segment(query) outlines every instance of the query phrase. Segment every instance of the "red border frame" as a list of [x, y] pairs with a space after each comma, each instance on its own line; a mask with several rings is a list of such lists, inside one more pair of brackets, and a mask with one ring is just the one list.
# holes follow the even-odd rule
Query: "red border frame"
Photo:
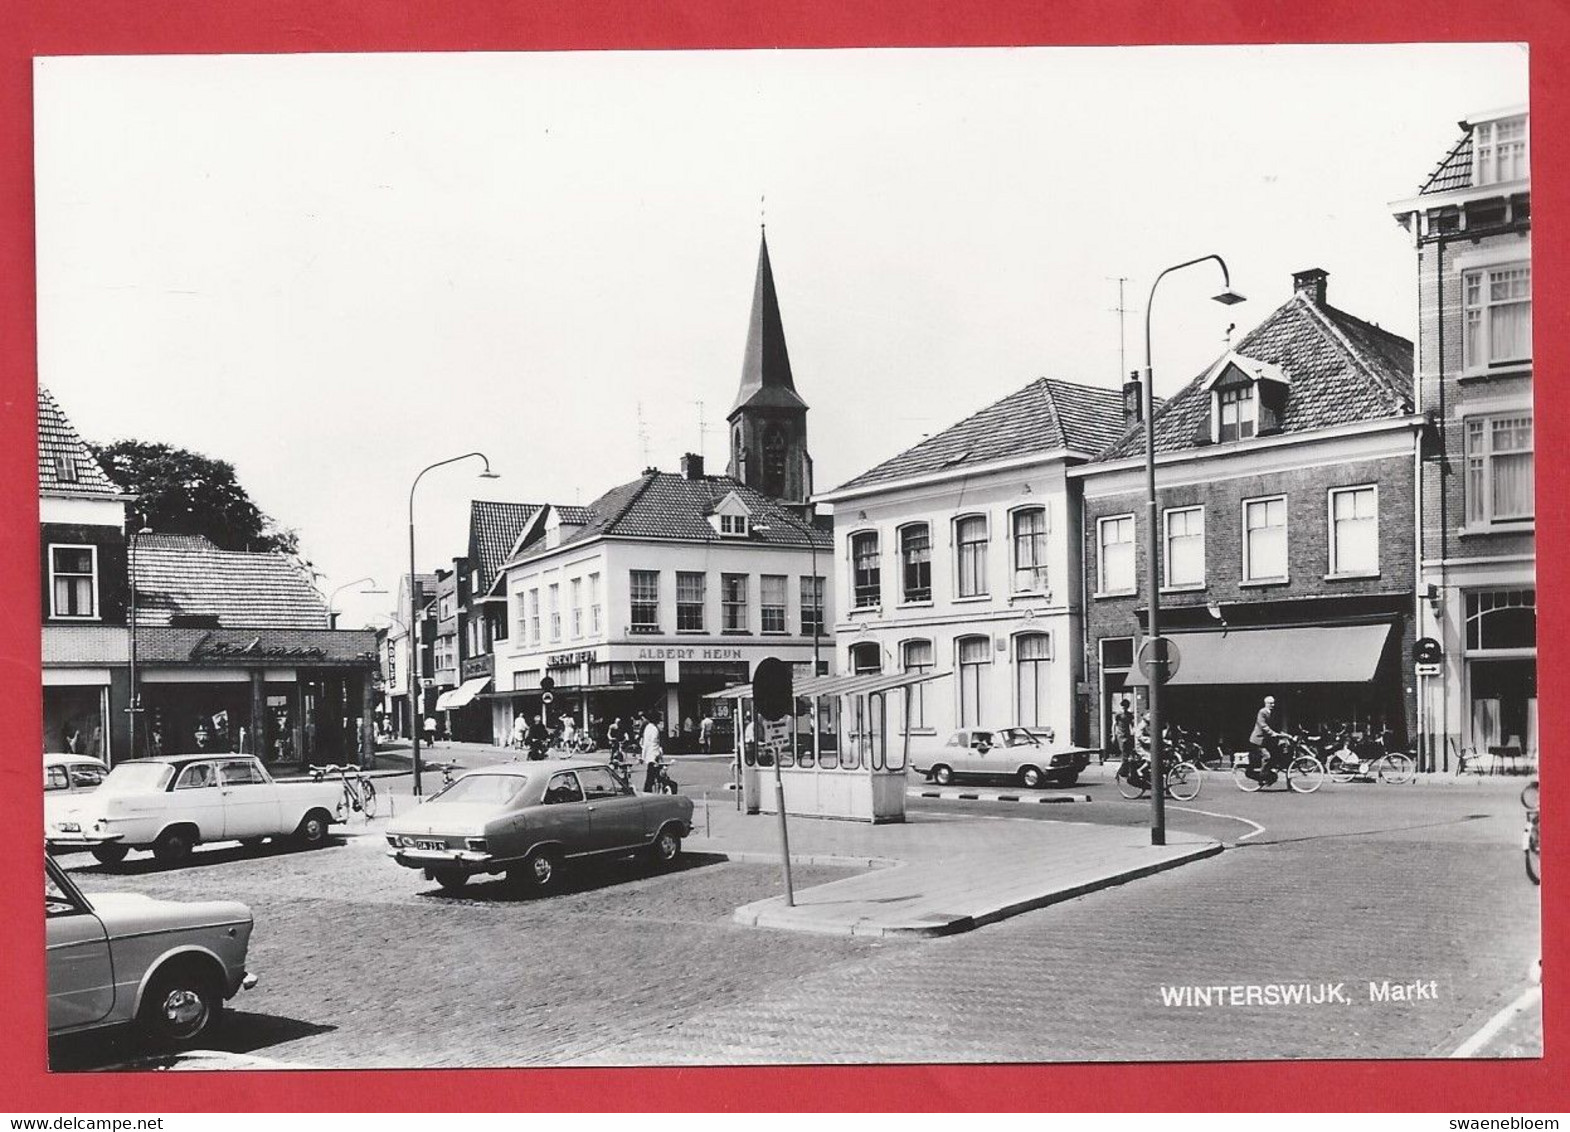
[[[36, 764], [18, 753], [38, 750], [39, 656], [33, 386], [36, 370], [31, 93], [34, 55], [714, 48], [1187, 43], [1529, 41], [1534, 117], [1534, 187], [1539, 215], [1569, 218], [1564, 181], [1567, 148], [1556, 132], [1570, 117], [1563, 75], [1570, 72], [1570, 9], [1549, 0], [1480, 5], [1473, 0], [1429, 0], [1424, 4], [1284, 0], [1174, 5], [1165, 0], [1107, 0], [1093, 5], [1044, 0], [965, 4], [947, 0], [886, 0], [849, 6], [841, 0], [684, 0], [586, 0], [573, 4], [485, 0], [393, 4], [388, 0], [13, 0], [0, 7], [0, 569], [12, 584], [14, 615], [0, 622], [0, 687], [12, 742], [0, 760], [0, 828], [36, 828]], [[357, 1073], [181, 1074], [178, 1090], [160, 1075], [47, 1075], [42, 995], [14, 995], [0, 1045], [10, 1107], [67, 1112], [424, 1109], [833, 1110], [961, 1109], [1168, 1110], [1246, 1109], [1528, 1111], [1570, 1109], [1557, 985], [1564, 950], [1556, 937], [1545, 959], [1549, 1005], [1543, 1061], [1287, 1063], [1244, 1075], [1222, 1063], [1167, 1067], [1049, 1066], [473, 1071], [402, 1071], [394, 1082]], [[1538, 461], [1540, 591], [1566, 575], [1570, 460]], [[41, 915], [25, 884], [6, 887], [0, 943], [13, 987], [42, 985]], [[1539, 449], [1553, 454], [1563, 434], [1565, 331], [1545, 317], [1537, 325]], [[1540, 606], [1540, 668], [1545, 686], [1563, 688], [1566, 603]], [[1535, 258], [1538, 307], [1566, 311], [1564, 250], [1539, 236]], [[1544, 925], [1563, 923], [1570, 859], [1563, 836], [1550, 835]], [[1566, 734], [1564, 698], [1545, 699], [1540, 723], [1549, 750]]]

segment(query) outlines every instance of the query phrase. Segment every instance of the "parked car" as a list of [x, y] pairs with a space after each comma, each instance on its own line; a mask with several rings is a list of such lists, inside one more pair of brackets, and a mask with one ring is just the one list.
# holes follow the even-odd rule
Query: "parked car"
[[332, 783], [276, 782], [255, 756], [237, 754], [160, 756], [123, 762], [115, 767], [95, 792], [70, 799], [45, 827], [46, 844], [51, 848], [87, 848], [103, 864], [122, 861], [131, 849], [150, 849], [161, 863], [177, 863], [186, 859], [198, 843], [231, 840], [251, 845], [269, 837], [291, 836], [307, 848], [325, 844], [331, 822], [344, 820], [342, 786]]
[[89, 793], [97, 788], [110, 771], [102, 761], [90, 756], [66, 753], [44, 753], [43, 758], [43, 779], [45, 824], [46, 830], [53, 820], [63, 815], [67, 802], [74, 797]]
[[254, 916], [245, 904], [229, 901], [177, 903], [129, 893], [84, 895], [64, 870], [46, 854], [45, 898], [49, 1035], [58, 1035], [134, 1022], [148, 1038], [160, 1045], [191, 1043], [212, 1027], [226, 1001], [258, 980], [245, 969]]
[[392, 823], [386, 833], [392, 857], [400, 866], [421, 871], [445, 890], [456, 891], [473, 875], [505, 873], [509, 879], [542, 891], [556, 884], [563, 864], [572, 859], [641, 853], [657, 865], [669, 865], [680, 855], [682, 839], [690, 834], [694, 804], [681, 795], [637, 794], [605, 764], [570, 760], [539, 760], [486, 768], [465, 773], [440, 793]]
[[999, 729], [965, 728], [954, 731], [942, 745], [912, 742], [910, 765], [918, 773], [939, 784], [947, 784], [958, 776], [1006, 778], [1032, 788], [1044, 785], [1064, 786], [1073, 784], [1086, 763], [1086, 756], [1072, 749], [1053, 749], [1029, 728], [1005, 727]]

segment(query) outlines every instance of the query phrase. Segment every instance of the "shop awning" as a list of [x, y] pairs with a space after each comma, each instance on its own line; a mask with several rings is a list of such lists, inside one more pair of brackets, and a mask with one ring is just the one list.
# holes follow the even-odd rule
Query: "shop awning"
[[[1394, 627], [1388, 623], [1356, 626], [1295, 627], [1218, 632], [1169, 634], [1179, 653], [1178, 672], [1167, 686], [1306, 684], [1364, 684], [1372, 681]], [[1148, 683], [1137, 667], [1128, 673], [1127, 684], [1141, 687]]]
[[439, 694], [435, 707], [439, 711], [455, 710], [468, 704], [491, 683], [491, 677], [487, 676], [468, 680], [458, 687]]
[[[848, 675], [808, 677], [793, 683], [793, 694], [799, 698], [809, 698], [836, 695], [877, 693], [910, 686], [953, 675], [949, 672]], [[752, 686], [750, 682], [736, 685], [705, 695], [704, 699], [751, 698]]]

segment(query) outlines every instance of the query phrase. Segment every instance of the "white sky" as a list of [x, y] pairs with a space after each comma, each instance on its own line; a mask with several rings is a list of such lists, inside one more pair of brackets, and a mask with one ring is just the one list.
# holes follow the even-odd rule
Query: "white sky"
[[[1155, 327], [1156, 393], [1170, 394], [1219, 351], [1229, 321], [1240, 335], [1288, 297], [1292, 270], [1327, 268], [1331, 303], [1411, 337], [1415, 326], [1415, 256], [1386, 203], [1410, 195], [1454, 141], [1466, 114], [1527, 100], [1527, 50], [1515, 45], [86, 58], [39, 59], [36, 77], [40, 375], [87, 438], [167, 441], [231, 461], [257, 503], [300, 535], [326, 590], [369, 573], [390, 591], [407, 566], [406, 509], [410, 479], [430, 461], [482, 448], [504, 479], [477, 481], [478, 461], [433, 472], [419, 487], [420, 570], [464, 552], [469, 497], [586, 502], [644, 467], [637, 405], [641, 404], [651, 462], [670, 470], [699, 443], [697, 400], [704, 401], [709, 466], [724, 470], [724, 416], [737, 389], [756, 260], [761, 195], [796, 385], [806, 400], [818, 489], [826, 490], [1043, 374], [1113, 386], [1120, 376], [1116, 276], [1128, 276], [1127, 369], [1141, 361], [1143, 302], [1153, 274], [1172, 262], [1219, 251], [1249, 303], [1228, 309], [1205, 301], [1218, 280], [1202, 267], [1163, 283]], [[392, 597], [351, 595], [339, 601], [351, 626], [391, 606]]]

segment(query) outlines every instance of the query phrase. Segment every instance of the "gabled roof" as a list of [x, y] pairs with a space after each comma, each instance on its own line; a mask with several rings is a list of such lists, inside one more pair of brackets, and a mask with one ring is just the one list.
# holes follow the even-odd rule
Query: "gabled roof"
[[154, 534], [137, 537], [134, 560], [134, 582], [136, 589], [136, 624], [140, 626], [170, 625], [176, 616], [216, 617], [221, 627], [325, 629], [330, 625], [326, 604], [299, 563], [277, 552], [223, 551], [202, 536]]
[[953, 468], [980, 466], [998, 460], [1065, 449], [1091, 454], [1099, 452], [1119, 436], [1125, 425], [1120, 391], [1043, 377], [838, 487], [835, 491], [894, 481]]
[[1471, 128], [1466, 128], [1460, 138], [1451, 149], [1440, 161], [1419, 190], [1419, 196], [1432, 195], [1472, 186], [1473, 145]]
[[[110, 497], [119, 497], [125, 494], [108, 476], [47, 388], [39, 384], [37, 391], [38, 453], [39, 491], [59, 492]], [[75, 480], [61, 478], [62, 465], [75, 468]]]
[[486, 592], [515, 545], [528, 520], [542, 508], [542, 504], [473, 500], [471, 504], [470, 523], [470, 551], [474, 568], [480, 573], [480, 584], [474, 588], [477, 595]]
[[728, 417], [747, 406], [775, 408], [806, 409], [806, 405], [795, 390], [765, 236], [760, 243], [760, 250], [740, 387]]
[[[1280, 420], [1280, 433], [1302, 433], [1336, 426], [1404, 416], [1412, 412], [1413, 348], [1410, 341], [1330, 306], [1317, 303], [1309, 291], [1299, 291], [1236, 344], [1235, 352], [1280, 367], [1291, 385]], [[1155, 450], [1169, 453], [1199, 446], [1200, 427], [1210, 419], [1211, 399], [1206, 382], [1214, 367], [1209, 366], [1154, 413]], [[1143, 428], [1131, 427], [1102, 453], [1101, 460], [1116, 460], [1144, 452]]]

